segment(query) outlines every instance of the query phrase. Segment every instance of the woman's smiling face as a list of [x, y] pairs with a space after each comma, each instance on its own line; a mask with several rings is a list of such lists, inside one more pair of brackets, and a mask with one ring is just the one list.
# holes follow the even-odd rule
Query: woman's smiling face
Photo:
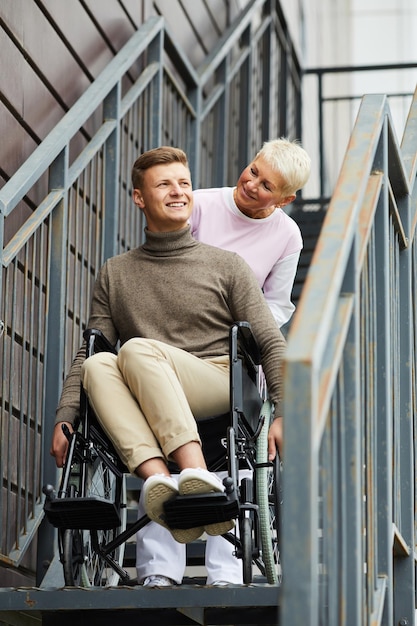
[[280, 173], [276, 170], [260, 156], [250, 163], [243, 171], [238, 179], [234, 195], [235, 202], [240, 211], [246, 215], [253, 218], [264, 218], [271, 214], [277, 206], [283, 206], [293, 200], [294, 196], [284, 196], [282, 192], [285, 182]]

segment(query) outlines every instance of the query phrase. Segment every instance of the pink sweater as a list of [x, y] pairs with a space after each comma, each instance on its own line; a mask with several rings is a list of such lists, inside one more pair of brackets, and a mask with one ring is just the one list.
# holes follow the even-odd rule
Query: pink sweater
[[299, 227], [294, 220], [281, 209], [277, 209], [272, 215], [263, 219], [249, 218], [239, 211], [233, 200], [233, 187], [203, 189], [194, 191], [194, 206], [190, 221], [192, 234], [198, 240], [237, 253], [244, 258], [254, 272], [277, 323], [280, 327], [289, 320], [295, 308], [290, 299], [301, 249], [303, 244]]

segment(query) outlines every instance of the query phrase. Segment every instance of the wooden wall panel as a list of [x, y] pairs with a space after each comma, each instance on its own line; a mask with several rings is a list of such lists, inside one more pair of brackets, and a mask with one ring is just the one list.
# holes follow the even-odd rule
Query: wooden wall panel
[[[140, 25], [152, 15], [162, 15], [166, 20], [175, 38], [195, 66], [201, 63], [231, 19], [247, 4], [247, 0], [146, 0], [15, 0], [0, 3], [0, 52], [1, 56], [0, 95], [0, 186], [12, 175], [63, 115], [68, 108], [75, 102]], [[86, 126], [93, 128], [96, 121], [92, 120]]]
[[15, 116], [0, 102], [0, 187], [2, 187], [7, 180], [33, 151], [36, 148], [37, 144]]
[[[61, 98], [67, 106], [71, 106], [90, 84], [91, 82], [80, 68], [79, 64], [58, 34], [42, 13], [35, 2], [31, 2], [21, 18], [24, 24], [23, 37], [23, 43], [25, 52], [36, 66], [32, 71], [40, 71], [49, 90], [57, 93], [56, 97]], [[30, 93], [25, 92], [29, 98]]]
[[[125, 44], [128, 39], [142, 23], [140, 7], [141, 3], [137, 1], [131, 2], [129, 7], [127, 1], [120, 2], [113, 0], [85, 0], [85, 3], [97, 21], [114, 48], [118, 50]], [[49, 0], [52, 4], [55, 0]]]
[[76, 52], [91, 75], [96, 78], [118, 50], [123, 46], [134, 33], [140, 24], [132, 25], [119, 3], [114, 0], [86, 0], [85, 7], [77, 0], [61, 4], [53, 0], [42, 0], [43, 5], [53, 18], [57, 25]]

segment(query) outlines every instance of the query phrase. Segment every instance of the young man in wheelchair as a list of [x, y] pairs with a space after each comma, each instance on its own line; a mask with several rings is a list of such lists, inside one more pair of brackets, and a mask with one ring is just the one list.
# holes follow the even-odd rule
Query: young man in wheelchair
[[[58, 467], [63, 466], [69, 442], [62, 429], [63, 422], [70, 430], [79, 413], [79, 386], [81, 381], [96, 416], [129, 470], [143, 479], [143, 504], [149, 518], [169, 531], [178, 543], [189, 543], [205, 533], [212, 536], [223, 534], [233, 527], [234, 520], [188, 529], [170, 529], [164, 521], [164, 503], [178, 493], [182, 495], [222, 491], [224, 486], [217, 476], [207, 470], [196, 423], [199, 419], [227, 412], [229, 408], [229, 328], [237, 319], [250, 322], [259, 344], [263, 369], [276, 416], [269, 430], [269, 452], [272, 458], [281, 441], [282, 427], [279, 405], [281, 394], [281, 363], [285, 342], [250, 268], [238, 255], [197, 242], [192, 238], [188, 222], [192, 207], [192, 186], [186, 154], [177, 148], [161, 147], [144, 153], [137, 160], [132, 169], [133, 200], [146, 216], [145, 243], [138, 248], [108, 260], [101, 269], [95, 284], [88, 327], [100, 329], [114, 347], [119, 340], [121, 347], [117, 355], [102, 351], [85, 360], [85, 345], [80, 348], [65, 381], [58, 409], [51, 450]], [[178, 482], [172, 478], [167, 463], [173, 459], [180, 471]]]

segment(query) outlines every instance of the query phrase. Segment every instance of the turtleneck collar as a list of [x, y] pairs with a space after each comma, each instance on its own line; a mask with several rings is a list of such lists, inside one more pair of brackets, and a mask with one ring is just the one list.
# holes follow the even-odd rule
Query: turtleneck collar
[[152, 232], [145, 228], [146, 242], [140, 247], [145, 251], [152, 254], [163, 255], [168, 255], [173, 252], [177, 252], [198, 245], [198, 242], [192, 237], [190, 225], [181, 230], [169, 232]]

